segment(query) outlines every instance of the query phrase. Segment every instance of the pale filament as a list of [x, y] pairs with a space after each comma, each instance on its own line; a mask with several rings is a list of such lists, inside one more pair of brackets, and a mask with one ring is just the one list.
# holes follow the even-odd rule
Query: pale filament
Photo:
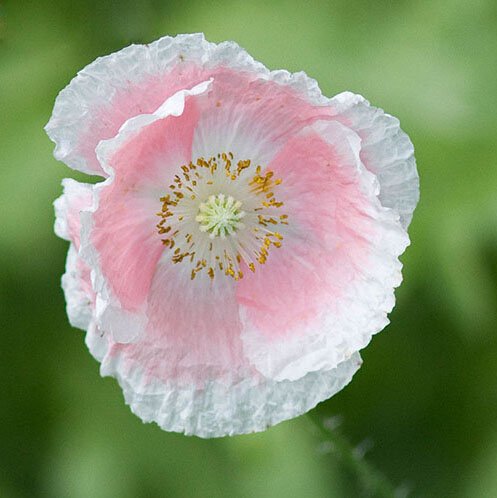
[[173, 263], [183, 263], [191, 266], [191, 279], [204, 270], [212, 280], [218, 271], [237, 280], [243, 278], [243, 263], [254, 273], [258, 264], [265, 264], [271, 247], [281, 248], [283, 236], [277, 228], [288, 223], [288, 215], [279, 213], [284, 204], [276, 199], [274, 190], [281, 183], [281, 179], [275, 179], [272, 171], [262, 172], [261, 166], [252, 167], [250, 159], [234, 162], [233, 153], [223, 153], [208, 159], [201, 158], [182, 166], [169, 187], [170, 192], [160, 199], [162, 208], [158, 215], [160, 219], [157, 228], [165, 247], [170, 251]]

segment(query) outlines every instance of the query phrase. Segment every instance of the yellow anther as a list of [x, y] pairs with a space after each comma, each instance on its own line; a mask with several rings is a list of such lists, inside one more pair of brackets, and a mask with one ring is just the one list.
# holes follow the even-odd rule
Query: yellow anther
[[[172, 263], [190, 264], [190, 276], [192, 280], [201, 272], [213, 280], [217, 270], [237, 281], [244, 277], [241, 267], [244, 262], [252, 273], [256, 271], [256, 264], [266, 264], [272, 246], [278, 248], [282, 246], [283, 234], [271, 229], [288, 224], [288, 214], [277, 215], [275, 211], [283, 206], [283, 202], [278, 201], [276, 187], [282, 183], [281, 178], [275, 178], [274, 172], [252, 163], [250, 159], [236, 160], [232, 152], [223, 152], [209, 158], [200, 157], [179, 167], [179, 174], [174, 175], [167, 194], [160, 197], [161, 209], [157, 214], [160, 219], [156, 226], [159, 235], [168, 237], [161, 240], [165, 250], [170, 251]], [[243, 206], [230, 191], [237, 192], [243, 181], [242, 193], [248, 190], [253, 197], [249, 202], [243, 198]], [[208, 228], [213, 221], [223, 226], [218, 233]], [[198, 199], [200, 193], [214, 198], [214, 202]], [[224, 239], [233, 236], [228, 245], [216, 240], [218, 236]], [[249, 251], [253, 256], [248, 256], [247, 249], [252, 246], [259, 249]], [[242, 211], [245, 207], [247, 201], [247, 211]], [[226, 177], [231, 181], [226, 184]], [[223, 189], [229, 190], [224, 194]]]

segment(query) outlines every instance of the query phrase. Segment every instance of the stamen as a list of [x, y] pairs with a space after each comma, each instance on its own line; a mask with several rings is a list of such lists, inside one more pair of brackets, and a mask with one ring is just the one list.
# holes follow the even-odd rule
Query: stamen
[[222, 152], [208, 159], [200, 157], [186, 165], [181, 165], [169, 188], [169, 193], [161, 198], [162, 208], [157, 215], [161, 218], [157, 226], [158, 234], [168, 236], [162, 240], [165, 249], [173, 251], [171, 256], [172, 262], [190, 265], [190, 275], [192, 280], [202, 271], [213, 281], [218, 271], [239, 281], [244, 275], [242, 265], [246, 265], [251, 272], [256, 272], [256, 263], [265, 264], [271, 247], [282, 247], [283, 235], [272, 227], [288, 225], [288, 215], [277, 212], [285, 204], [277, 200], [274, 191], [282, 179], [275, 179], [273, 171], [264, 171], [260, 165], [254, 167], [250, 159], [235, 161], [234, 154]]

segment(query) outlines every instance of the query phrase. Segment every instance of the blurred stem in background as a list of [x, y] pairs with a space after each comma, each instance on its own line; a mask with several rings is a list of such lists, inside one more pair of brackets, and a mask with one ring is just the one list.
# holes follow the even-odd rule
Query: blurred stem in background
[[339, 432], [338, 427], [340, 423], [339, 417], [318, 417], [312, 412], [306, 415], [325, 440], [324, 443], [329, 443], [331, 447], [327, 448], [344, 466], [355, 478], [366, 496], [377, 498], [403, 498], [407, 497], [407, 492], [402, 488], [396, 488], [389, 480], [386, 476], [364, 459], [364, 451], [359, 447], [355, 447]]

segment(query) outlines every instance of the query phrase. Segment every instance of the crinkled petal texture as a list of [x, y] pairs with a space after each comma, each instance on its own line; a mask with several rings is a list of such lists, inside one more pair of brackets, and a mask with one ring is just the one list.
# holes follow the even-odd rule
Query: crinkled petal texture
[[411, 142], [394, 118], [373, 107], [361, 97], [346, 92], [330, 100], [322, 96], [316, 83], [303, 74], [268, 70], [234, 43], [210, 44], [200, 35], [182, 35], [143, 46], [132, 46], [88, 65], [59, 96], [46, 131], [56, 144], [55, 156], [75, 169], [102, 176], [105, 180], [93, 186], [65, 180], [63, 196], [56, 201], [56, 233], [71, 242], [63, 284], [71, 324], [87, 331], [86, 342], [93, 356], [101, 363], [101, 374], [116, 377], [133, 412], [146, 421], [154, 421], [167, 430], [209, 437], [258, 431], [305, 412], [346, 386], [361, 363], [359, 352], [388, 322], [387, 315], [394, 307], [394, 288], [402, 282], [399, 258], [409, 242], [406, 230], [418, 200], [418, 180]]

